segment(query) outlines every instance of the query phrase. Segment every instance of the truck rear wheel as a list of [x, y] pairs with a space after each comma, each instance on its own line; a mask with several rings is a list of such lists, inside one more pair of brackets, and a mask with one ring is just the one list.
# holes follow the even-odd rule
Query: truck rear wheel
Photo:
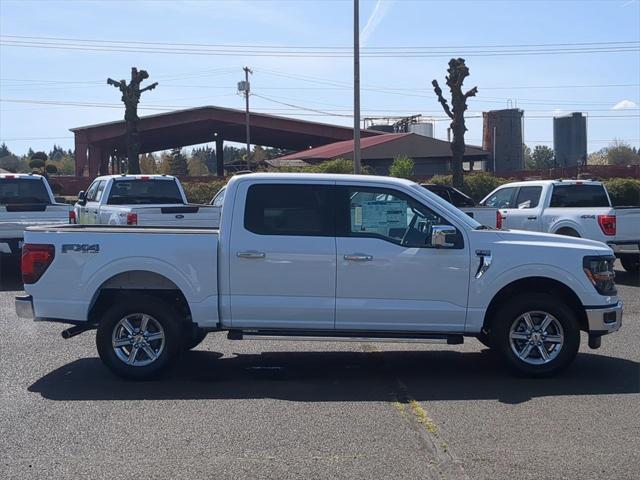
[[513, 370], [521, 374], [534, 377], [550, 376], [567, 367], [574, 359], [579, 348], [580, 334], [578, 323], [574, 312], [567, 306], [548, 294], [536, 293], [515, 296], [499, 308], [492, 324], [493, 344]]
[[182, 331], [170, 306], [154, 297], [148, 296], [131, 296], [120, 300], [105, 312], [99, 324], [96, 337], [96, 344], [101, 360], [114, 374], [128, 379], [143, 380], [156, 377], [169, 367], [171, 363], [179, 353], [183, 344]]
[[630, 273], [637, 273], [640, 269], [640, 255], [629, 254], [625, 254], [620, 257], [621, 264], [626, 271]]

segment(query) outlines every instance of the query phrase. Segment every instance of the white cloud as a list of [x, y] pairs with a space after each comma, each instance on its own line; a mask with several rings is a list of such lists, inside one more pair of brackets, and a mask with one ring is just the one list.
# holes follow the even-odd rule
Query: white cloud
[[619, 102], [612, 107], [612, 110], [620, 110], [637, 109], [638, 105], [634, 102], [626, 99]]
[[361, 43], [364, 45], [391, 8], [393, 0], [384, 1], [382, 0], [378, 0], [364, 27], [361, 32]]

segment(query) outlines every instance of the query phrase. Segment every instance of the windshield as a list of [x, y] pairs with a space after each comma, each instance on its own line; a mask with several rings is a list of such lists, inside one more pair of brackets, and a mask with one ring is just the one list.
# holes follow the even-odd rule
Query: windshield
[[9, 179], [5, 178], [0, 180], [0, 205], [17, 204], [51, 204], [51, 199], [43, 181], [38, 178], [19, 178]]
[[148, 204], [184, 204], [183, 199], [177, 184], [174, 180], [159, 180], [115, 180], [111, 189], [107, 203], [113, 205]]

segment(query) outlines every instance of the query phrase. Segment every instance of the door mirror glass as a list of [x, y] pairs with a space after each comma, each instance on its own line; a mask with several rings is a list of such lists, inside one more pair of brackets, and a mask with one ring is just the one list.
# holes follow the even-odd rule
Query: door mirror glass
[[433, 225], [431, 231], [431, 246], [437, 248], [450, 248], [455, 246], [455, 244], [448, 241], [448, 236], [455, 236], [457, 232], [454, 226], [447, 225]]
[[81, 190], [78, 194], [78, 204], [82, 205], [86, 204], [86, 194], [84, 190]]

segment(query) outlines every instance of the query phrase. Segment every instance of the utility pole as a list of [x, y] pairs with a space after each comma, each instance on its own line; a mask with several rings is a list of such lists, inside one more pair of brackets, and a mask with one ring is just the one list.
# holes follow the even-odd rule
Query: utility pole
[[250, 146], [250, 122], [249, 103], [250, 89], [249, 74], [253, 73], [249, 67], [245, 66], [243, 69], [245, 73], [245, 80], [242, 82], [238, 82], [238, 91], [243, 93], [245, 97], [245, 115], [246, 131], [247, 169], [250, 170], [251, 168], [251, 162], [250, 155], [251, 157]]
[[353, 154], [354, 170], [355, 174], [361, 174], [361, 159], [360, 136], [360, 66], [359, 51], [360, 47], [359, 28], [359, 0], [354, 0], [354, 150]]

